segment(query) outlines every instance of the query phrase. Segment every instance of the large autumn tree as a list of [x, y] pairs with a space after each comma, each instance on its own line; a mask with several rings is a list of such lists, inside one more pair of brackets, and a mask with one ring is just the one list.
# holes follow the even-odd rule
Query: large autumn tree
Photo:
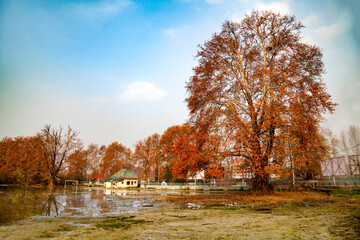
[[[269, 178], [275, 167], [281, 165], [291, 156], [290, 151], [300, 152], [304, 147], [311, 148], [311, 143], [316, 141], [310, 139], [306, 134], [312, 134], [315, 138], [320, 135], [319, 129], [325, 112], [330, 112], [334, 111], [334, 105], [323, 81], [324, 65], [322, 61], [322, 52], [317, 46], [306, 43], [302, 41], [300, 29], [304, 26], [292, 16], [276, 14], [268, 11], [254, 11], [239, 23], [227, 21], [223, 24], [221, 33], [215, 33], [210, 40], [201, 45], [197, 55], [199, 63], [194, 69], [194, 73], [187, 85], [188, 98], [186, 100], [190, 113], [190, 121], [198, 128], [205, 129], [209, 135], [221, 136], [223, 140], [221, 152], [224, 156], [237, 157], [243, 168], [249, 169], [254, 175], [252, 183], [254, 191], [259, 193], [270, 192], [271, 188]], [[323, 144], [320, 139], [315, 147], [319, 147]]]

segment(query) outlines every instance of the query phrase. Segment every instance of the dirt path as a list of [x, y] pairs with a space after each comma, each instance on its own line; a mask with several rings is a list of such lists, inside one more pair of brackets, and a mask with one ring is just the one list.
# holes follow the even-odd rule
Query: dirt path
[[132, 216], [121, 216], [109, 218], [32, 218], [9, 225], [0, 227], [0, 239], [209, 239], [335, 239], [360, 239], [360, 205], [359, 198], [337, 198], [319, 197], [313, 194], [313, 198], [308, 198], [297, 201], [290, 199], [285, 200], [280, 198], [268, 197], [252, 200], [240, 207], [210, 206], [204, 209], [190, 210], [176, 210], [160, 212], [143, 213]]

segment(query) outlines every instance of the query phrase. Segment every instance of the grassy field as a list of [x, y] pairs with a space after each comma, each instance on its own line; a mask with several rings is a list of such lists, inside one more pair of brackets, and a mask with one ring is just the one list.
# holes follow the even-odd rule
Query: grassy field
[[0, 239], [360, 239], [360, 203], [359, 190], [339, 190], [323, 193], [309, 191], [293, 192], [277, 192], [269, 196], [257, 196], [247, 192], [230, 192], [226, 194], [217, 194], [192, 196], [187, 195], [181, 196], [164, 196], [159, 200], [172, 202], [178, 201], [187, 203], [195, 209], [181, 209], [144, 213], [133, 215], [98, 218], [89, 218], [71, 217], [53, 218], [35, 217], [0, 227]]

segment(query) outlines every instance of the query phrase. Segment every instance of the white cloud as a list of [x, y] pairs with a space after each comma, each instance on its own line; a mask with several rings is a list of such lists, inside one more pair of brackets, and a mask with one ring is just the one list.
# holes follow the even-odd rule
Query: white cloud
[[234, 13], [231, 13], [233, 14], [227, 13], [227, 15], [229, 15], [230, 20], [234, 22], [241, 22], [244, 18], [245, 17], [243, 12], [240, 13], [238, 12]]
[[309, 38], [314, 38], [320, 40], [325, 40], [336, 37], [344, 33], [350, 29], [352, 25], [352, 20], [349, 13], [346, 11], [342, 11], [336, 20], [332, 19], [329, 19], [327, 15], [323, 14], [320, 12], [316, 12], [311, 14], [301, 22], [311, 31]]
[[183, 29], [181, 28], [174, 28], [172, 29], [167, 29], [162, 32], [166, 35], [164, 36], [166, 36], [170, 38], [177, 38], [183, 31]]
[[81, 3], [76, 3], [72, 4], [73, 10], [75, 14], [76, 15], [82, 18], [85, 18], [89, 20], [94, 20], [99, 18], [103, 18], [114, 17], [120, 13], [125, 9], [131, 5], [132, 5], [132, 2], [128, 0], [116, 0], [112, 1], [108, 0], [101, 0], [101, 1]]
[[330, 25], [321, 27], [316, 30], [316, 34], [320, 37], [325, 38], [332, 38], [337, 36], [349, 30], [351, 26], [351, 21], [348, 17], [344, 16], [341, 16], [338, 21]]
[[289, 4], [286, 2], [273, 2], [269, 3], [260, 3], [256, 5], [255, 9], [258, 10], [270, 10], [276, 13], [285, 14], [290, 14], [291, 12]]
[[316, 32], [317, 35], [326, 38], [331, 38], [336, 36], [343, 32], [344, 32], [344, 26], [340, 23], [336, 23], [328, 26], [323, 26], [317, 29]]
[[320, 23], [321, 23], [324, 18], [323, 14], [322, 14], [319, 12], [315, 12], [311, 14], [303, 20], [301, 21], [305, 26], [306, 27], [318, 25]]
[[[304, 38], [305, 42], [317, 43], [323, 46], [333, 44], [333, 40], [342, 35], [345, 36], [347, 31], [349, 31], [352, 25], [352, 20], [347, 11], [343, 11], [336, 19], [330, 18], [325, 14], [320, 12], [314, 12], [307, 17], [301, 22], [307, 27], [303, 30], [304, 34]], [[336, 49], [332, 49], [332, 51]]]
[[165, 90], [155, 87], [153, 83], [148, 82], [144, 82], [136, 81], [138, 82], [131, 83], [127, 88], [125, 92], [121, 95], [120, 99], [124, 101], [139, 101], [143, 100], [147, 101], [158, 100], [163, 98], [167, 96], [167, 94]]

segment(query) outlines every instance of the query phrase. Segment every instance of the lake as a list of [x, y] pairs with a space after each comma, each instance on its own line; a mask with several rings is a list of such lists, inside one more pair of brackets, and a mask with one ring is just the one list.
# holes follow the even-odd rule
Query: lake
[[59, 188], [49, 195], [46, 188], [38, 188], [34, 187], [24, 188], [12, 186], [0, 186], [0, 224], [4, 224], [14, 222], [26, 218], [34, 216], [56, 217], [67, 216], [92, 217], [99, 217], [113, 215], [138, 213], [141, 212], [183, 208], [198, 208], [199, 206], [187, 203], [170, 201], [166, 201], [166, 196], [173, 195], [199, 195], [205, 193], [197, 192], [190, 192], [165, 190], [151, 190], [137, 189], [133, 190], [119, 189], [114, 190], [98, 188], [69, 188], [65, 190], [64, 188]]

